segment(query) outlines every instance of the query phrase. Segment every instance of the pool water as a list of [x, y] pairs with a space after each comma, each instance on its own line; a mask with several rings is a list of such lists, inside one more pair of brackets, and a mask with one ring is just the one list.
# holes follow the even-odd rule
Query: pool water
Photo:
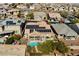
[[37, 46], [40, 44], [37, 42], [30, 42], [29, 41], [28, 46], [32, 47]]

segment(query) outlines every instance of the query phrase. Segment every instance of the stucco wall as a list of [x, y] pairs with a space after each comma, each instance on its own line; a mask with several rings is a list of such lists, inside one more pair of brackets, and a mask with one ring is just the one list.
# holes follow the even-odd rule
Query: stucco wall
[[21, 34], [20, 31], [20, 26], [5, 26], [5, 30], [10, 30], [17, 31], [16, 35], [17, 34]]

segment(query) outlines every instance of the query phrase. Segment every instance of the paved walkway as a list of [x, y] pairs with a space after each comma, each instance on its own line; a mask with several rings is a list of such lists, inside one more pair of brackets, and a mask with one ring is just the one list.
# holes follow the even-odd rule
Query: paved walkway
[[36, 53], [37, 52], [39, 52], [37, 48], [37, 46], [35, 46]]

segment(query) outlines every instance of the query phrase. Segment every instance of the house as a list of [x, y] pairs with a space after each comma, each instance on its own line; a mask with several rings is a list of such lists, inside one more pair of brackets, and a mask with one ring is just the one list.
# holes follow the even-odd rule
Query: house
[[67, 24], [71, 24], [71, 21], [67, 19], [62, 18], [60, 22]]
[[7, 37], [14, 34], [15, 32], [16, 31], [9, 30], [5, 31], [7, 30], [0, 32], [0, 37], [6, 37], [7, 35]]
[[5, 18], [7, 11], [5, 9], [1, 8], [0, 9], [0, 19], [5, 19]]
[[43, 20], [47, 20], [47, 16], [45, 12], [34, 12], [34, 20], [40, 21]]
[[49, 15], [50, 19], [54, 18], [55, 19], [58, 21], [60, 21], [62, 18], [60, 14], [61, 13], [49, 13]]
[[41, 6], [40, 4], [36, 3], [35, 3], [31, 6], [34, 6], [35, 10], [40, 10]]
[[44, 41], [48, 39], [53, 39], [54, 33], [53, 34], [51, 27], [50, 29], [50, 25], [49, 25], [44, 21], [39, 21], [35, 22], [28, 22], [26, 23], [25, 32], [25, 38], [26, 36], [29, 40], [30, 41]]
[[27, 8], [26, 4], [19, 4], [18, 3], [17, 8], [22, 9], [27, 9]]
[[30, 9], [33, 10], [35, 9], [35, 6], [31, 5], [30, 4]]
[[49, 20], [48, 21], [48, 22], [53, 23], [59, 23], [59, 21], [54, 18], [53, 18]]
[[76, 19], [76, 17], [72, 15], [68, 15], [67, 18], [69, 21], [72, 21]]
[[10, 9], [7, 11], [7, 14], [8, 18], [18, 18], [18, 16], [17, 16], [19, 13], [19, 9], [12, 9], [14, 8]]
[[5, 30], [5, 27], [3, 23], [1, 23], [5, 20], [0, 20], [0, 37], [2, 37], [8, 35], [14, 34], [15, 32], [11, 30]]
[[5, 3], [4, 4], [0, 4], [0, 8], [7, 9], [9, 8], [9, 4]]
[[79, 33], [79, 23], [75, 23], [77, 24], [67, 24], [68, 26], [76, 32], [77, 32], [78, 35]]
[[72, 40], [76, 38], [77, 38], [78, 34], [73, 30], [65, 24], [61, 23], [57, 23], [59, 24], [51, 24], [52, 28], [52, 29], [54, 32], [58, 37], [59, 38], [64, 38], [70, 40], [68, 39]]
[[53, 18], [51, 18], [48, 22], [56, 24], [54, 23], [61, 23], [70, 24], [71, 22], [67, 19], [62, 18], [59, 22], [57, 19]]
[[15, 31], [15, 34], [21, 34], [21, 24], [24, 23], [24, 20], [20, 19], [22, 20], [9, 19], [4, 19], [6, 20], [2, 21], [2, 25], [4, 25], [4, 31]]

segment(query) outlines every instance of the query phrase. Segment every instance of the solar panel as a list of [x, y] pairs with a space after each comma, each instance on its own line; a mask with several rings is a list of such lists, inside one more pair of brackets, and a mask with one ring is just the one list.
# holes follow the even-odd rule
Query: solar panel
[[37, 25], [26, 25], [26, 29], [45, 29], [45, 27], [40, 27]]
[[41, 32], [51, 32], [51, 29], [36, 29], [36, 31]]
[[35, 28], [35, 31], [42, 32], [51, 32], [51, 29], [45, 29], [45, 27], [39, 27], [39, 25], [26, 25], [26, 29], [30, 29], [30, 33], [31, 31], [32, 33]]
[[45, 27], [36, 27], [38, 28], [34, 28], [37, 29], [45, 29]]
[[14, 25], [17, 24], [12, 22], [14, 21], [6, 21], [6, 25]]
[[38, 25], [26, 25], [26, 28], [31, 29], [39, 28], [38, 27]]

